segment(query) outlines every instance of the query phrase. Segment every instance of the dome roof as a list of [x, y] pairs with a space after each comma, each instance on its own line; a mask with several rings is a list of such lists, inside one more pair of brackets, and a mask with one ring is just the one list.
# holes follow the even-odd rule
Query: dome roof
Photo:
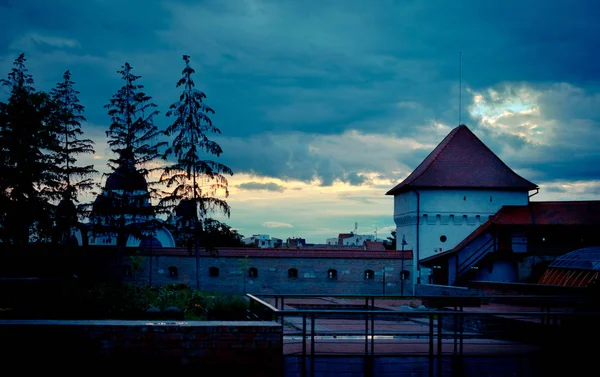
[[175, 209], [175, 215], [179, 217], [183, 217], [185, 219], [192, 219], [194, 218], [195, 210], [194, 201], [190, 199], [182, 199]]
[[114, 202], [110, 197], [102, 195], [98, 195], [94, 201], [92, 209], [92, 213], [98, 215], [103, 215], [112, 214], [115, 208]]
[[162, 243], [155, 237], [146, 237], [140, 242], [139, 247], [140, 248], [144, 249], [145, 248], [162, 248]]
[[145, 177], [135, 168], [133, 152], [129, 149], [124, 149], [120, 154], [119, 161], [118, 159], [119, 164], [116, 170], [109, 175], [106, 181], [105, 188], [107, 190], [120, 190], [132, 192], [133, 191], [147, 191], [148, 187]]
[[77, 217], [77, 210], [75, 205], [72, 200], [66, 198], [61, 200], [57, 206], [56, 210], [56, 214], [58, 218], [63, 219], [71, 219]]
[[146, 180], [143, 175], [136, 171], [128, 171], [120, 167], [109, 175], [106, 181], [105, 188], [107, 190], [120, 190], [132, 192], [135, 191], [147, 191], [148, 187]]

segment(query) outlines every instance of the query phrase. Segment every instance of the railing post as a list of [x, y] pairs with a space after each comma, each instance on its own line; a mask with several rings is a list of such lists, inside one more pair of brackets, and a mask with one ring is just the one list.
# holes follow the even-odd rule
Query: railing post
[[375, 334], [374, 329], [374, 322], [375, 324], [374, 317], [375, 316], [372, 312], [371, 315], [371, 352], [370, 352], [372, 357], [374, 354], [374, 338]]
[[458, 338], [457, 340], [458, 326], [457, 307], [456, 303], [454, 306], [453, 323], [453, 354], [455, 354], [456, 356], [457, 350], [457, 345]]
[[442, 315], [438, 313], [437, 322], [437, 353], [438, 357], [441, 357], [442, 353]]
[[313, 312], [311, 315], [311, 359], [310, 368], [311, 372], [310, 373], [310, 377], [314, 377], [315, 352], [315, 315]]
[[459, 352], [462, 357], [463, 353], [463, 349], [464, 329], [464, 316], [462, 312], [463, 312], [463, 305], [461, 302], [460, 308], [460, 312], [461, 312], [459, 320], [460, 326], [459, 330], [460, 332], [460, 345]]
[[302, 314], [302, 377], [306, 377], [306, 360], [307, 356], [306, 347], [306, 313]]
[[434, 331], [434, 323], [433, 314], [430, 314], [429, 317], [429, 353], [430, 357], [433, 357], [433, 353]]
[[[369, 356], [368, 355], [368, 351], [369, 339], [368, 340], [369, 332], [369, 312], [365, 313], [365, 357]], [[368, 303], [368, 299], [367, 297], [367, 301]]]

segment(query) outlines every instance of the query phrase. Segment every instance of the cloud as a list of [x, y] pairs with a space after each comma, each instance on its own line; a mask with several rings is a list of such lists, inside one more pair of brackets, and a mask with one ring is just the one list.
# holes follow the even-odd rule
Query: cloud
[[[294, 224], [294, 231], [323, 240], [352, 226], [356, 217], [358, 222], [391, 226], [393, 202], [379, 199], [390, 188], [406, 177], [458, 122], [459, 51], [462, 51], [462, 119], [502, 160], [525, 177], [551, 190], [571, 181], [578, 184], [563, 191], [548, 192], [549, 197], [593, 197], [599, 176], [600, 153], [595, 146], [600, 138], [600, 70], [597, 47], [600, 43], [599, 5], [591, 1], [583, 2], [532, 0], [526, 6], [536, 12], [514, 11], [523, 8], [522, 1], [508, 0], [496, 5], [480, 1], [375, 2], [366, 6], [363, 0], [348, 0], [342, 4], [310, 0], [301, 4], [293, 0], [188, 1], [151, 2], [14, 0], [0, 12], [0, 68], [2, 76], [10, 71], [14, 58], [24, 50], [38, 90], [51, 90], [66, 69], [71, 70], [89, 123], [84, 130], [98, 142], [95, 163], [105, 167], [104, 132], [111, 122], [103, 106], [123, 84], [116, 72], [125, 61], [131, 63], [144, 88], [158, 106], [157, 126], [164, 128], [174, 120], [164, 117], [167, 107], [178, 99], [181, 91], [175, 86], [183, 67], [181, 54], [191, 54], [196, 86], [208, 94], [207, 103], [217, 111], [211, 118], [223, 133], [216, 139], [225, 151], [220, 159], [236, 172], [231, 182], [232, 224], [257, 234], [274, 216]], [[130, 17], [143, 7], [143, 17]], [[333, 235], [320, 229], [339, 229]]]
[[267, 222], [263, 223], [263, 226], [269, 228], [292, 228], [294, 227], [290, 224], [282, 222]]
[[78, 41], [74, 39], [43, 35], [33, 33], [27, 35], [20, 40], [13, 43], [9, 48], [16, 50], [27, 50], [32, 49], [33, 45], [45, 45], [50, 47], [59, 48], [72, 48], [81, 47]]
[[246, 183], [240, 184], [238, 187], [244, 190], [261, 190], [277, 192], [283, 192], [286, 188], [282, 186], [275, 183], [268, 183], [252, 182], [248, 182]]
[[600, 119], [596, 110], [600, 105], [600, 91], [588, 90], [565, 83], [537, 85], [525, 83], [503, 83], [482, 91], [473, 93], [473, 103], [468, 107], [472, 115], [479, 120], [476, 128], [485, 143], [501, 157], [510, 167], [526, 171], [531, 175], [526, 178], [544, 181], [560, 181], [568, 179], [579, 181], [600, 179], [600, 172], [595, 168], [600, 162], [600, 153], [597, 148], [597, 140], [600, 140]]
[[218, 138], [224, 150], [223, 161], [231, 166], [235, 171], [279, 178], [285, 180], [295, 179], [305, 182], [312, 182], [316, 180], [323, 186], [330, 186], [336, 182], [346, 182], [354, 185], [371, 184], [374, 178], [368, 178], [370, 173], [394, 179], [407, 176], [435, 144], [431, 143], [424, 144], [412, 138], [398, 138], [382, 134], [366, 134], [352, 129], [340, 135], [323, 135], [298, 132], [258, 134], [247, 138], [238, 138], [224, 137]]

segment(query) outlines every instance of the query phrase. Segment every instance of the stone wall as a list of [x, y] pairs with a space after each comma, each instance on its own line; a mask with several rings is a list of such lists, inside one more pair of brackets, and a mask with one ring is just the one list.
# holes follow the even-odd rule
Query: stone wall
[[18, 370], [22, 373], [26, 370], [41, 367], [47, 372], [61, 372], [78, 370], [83, 374], [93, 373], [99, 370], [118, 372], [122, 370], [156, 370], [164, 367], [179, 371], [183, 370], [210, 371], [223, 373], [244, 371], [244, 375], [281, 375], [283, 369], [282, 326], [274, 322], [156, 322], [134, 321], [46, 321], [42, 320], [20, 321], [2, 320], [0, 324], [0, 341], [3, 349], [2, 362], [4, 370]]
[[[219, 249], [219, 257], [211, 257], [205, 250], [200, 251], [198, 276], [200, 290], [236, 293], [263, 293], [268, 294], [283, 293], [348, 294], [352, 295], [373, 294], [400, 295], [404, 284], [404, 295], [413, 295], [412, 252], [407, 250], [405, 254], [395, 251], [373, 251], [333, 249], [325, 250], [289, 249], [264, 249], [241, 248], [237, 249]], [[127, 282], [152, 283], [152, 285], [166, 284], [183, 284], [196, 288], [196, 257], [185, 248], [142, 250], [141, 258], [133, 258], [142, 261], [140, 269], [135, 270], [131, 256], [137, 252], [138, 248], [127, 248], [118, 253], [115, 247], [80, 247], [69, 251], [54, 247], [24, 252], [4, 253], [0, 250], [0, 277], [42, 277], [64, 279], [78, 278], [83, 280], [112, 281], [122, 279]], [[329, 279], [327, 272], [331, 269], [338, 271], [335, 279]], [[210, 276], [210, 267], [218, 268], [218, 276]], [[249, 268], [256, 268], [258, 276], [250, 277]], [[407, 271], [403, 285], [400, 274], [402, 268]], [[297, 277], [290, 277], [289, 269], [297, 269]], [[369, 279], [365, 279], [366, 270], [374, 272]], [[124, 269], [130, 269], [132, 274], [127, 277]], [[176, 273], [172, 273], [171, 267], [175, 267]], [[384, 282], [383, 269], [386, 270]]]
[[[253, 257], [250, 253], [249, 257], [211, 257], [203, 255], [199, 262], [199, 285], [201, 290], [237, 293], [270, 294], [288, 294], [292, 293], [373, 295], [400, 295], [402, 290], [401, 269], [409, 271], [408, 276], [404, 281], [404, 295], [413, 295], [412, 260], [391, 259], [345, 258], [325, 258]], [[147, 282], [152, 278], [152, 284], [185, 284], [191, 287], [196, 287], [196, 258], [192, 256], [155, 255], [145, 257], [144, 267], [126, 280], [130, 281]], [[328, 274], [328, 270], [335, 270], [338, 275], [332, 280]], [[218, 276], [211, 276], [210, 268], [218, 268]], [[297, 277], [290, 277], [289, 269], [297, 269]], [[373, 271], [371, 278], [365, 279], [365, 270]], [[255, 268], [257, 276], [251, 277], [249, 273], [250, 268]], [[170, 274], [170, 267], [176, 267], [177, 275]], [[383, 274], [385, 268], [385, 281]]]

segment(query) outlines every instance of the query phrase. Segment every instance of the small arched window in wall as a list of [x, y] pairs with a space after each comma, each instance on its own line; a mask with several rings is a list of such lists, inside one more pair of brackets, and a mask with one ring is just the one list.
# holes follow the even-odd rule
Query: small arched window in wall
[[297, 279], [298, 277], [298, 270], [295, 268], [292, 268], [288, 269], [288, 278], [293, 279]]
[[131, 266], [127, 265], [126, 265], [122, 267], [122, 275], [125, 277], [132, 277], [132, 271]]
[[327, 273], [327, 278], [330, 280], [336, 280], [337, 278], [337, 270], [333, 269], [329, 269]]
[[463, 200], [466, 201], [466, 196], [465, 197], [464, 195]]
[[219, 268], [215, 267], [210, 267], [209, 270], [209, 277], [218, 277], [219, 275]]
[[364, 279], [367, 280], [373, 280], [374, 278], [374, 271], [372, 270], [365, 270], [364, 273]]
[[407, 270], [402, 270], [400, 273], [400, 278], [401, 280], [405, 280], [409, 279], [410, 275], [409, 271]]
[[492, 202], [492, 196], [490, 196], [489, 201]]
[[251, 278], [257, 278], [258, 276], [258, 269], [253, 267], [249, 269], [248, 277], [249, 276]]
[[178, 268], [174, 266], [170, 266], [169, 268], [168, 266], [169, 276], [170, 277], [174, 278], [178, 277]]
[[438, 214], [436, 216], [436, 224], [440, 224], [441, 222], [441, 216], [442, 215]]

